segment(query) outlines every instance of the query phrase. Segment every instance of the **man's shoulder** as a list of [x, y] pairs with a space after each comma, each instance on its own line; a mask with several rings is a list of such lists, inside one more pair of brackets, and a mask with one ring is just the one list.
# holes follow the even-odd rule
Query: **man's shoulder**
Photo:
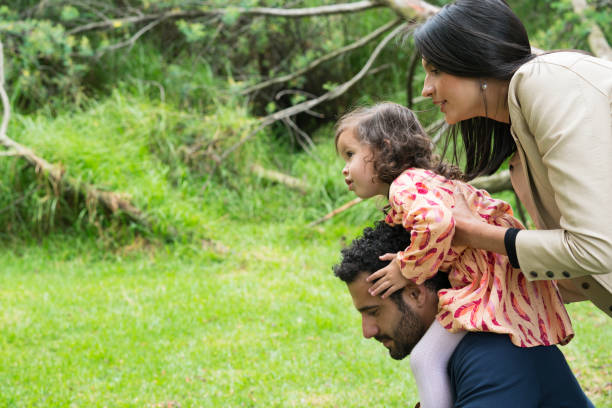
[[549, 406], [585, 407], [591, 406], [572, 373], [560, 350], [555, 346], [541, 346], [526, 348], [517, 347], [511, 343], [509, 336], [491, 333], [468, 333], [458, 345], [450, 359], [448, 369], [451, 382], [455, 391], [456, 406], [471, 407], [497, 406], [497, 408], [510, 407], [536, 407], [542, 404]]
[[[455, 350], [449, 362], [449, 368], [452, 367], [459, 369], [463, 366], [473, 369], [478, 366], [486, 365], [494, 361], [498, 364], [504, 363], [507, 360], [514, 363], [518, 359], [522, 359], [527, 349], [514, 346], [510, 341], [509, 336], [492, 333], [481, 333], [471, 332], [466, 334]], [[555, 346], [545, 352], [554, 352]]]

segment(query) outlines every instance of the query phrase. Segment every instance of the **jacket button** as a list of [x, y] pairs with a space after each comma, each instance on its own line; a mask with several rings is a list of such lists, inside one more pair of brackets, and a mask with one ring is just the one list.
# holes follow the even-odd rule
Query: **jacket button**
[[546, 274], [549, 278], [553, 278], [554, 277], [554, 273], [551, 271], [547, 271]]
[[564, 277], [568, 278], [570, 277], [570, 273], [566, 271], [563, 271], [562, 274]]
[[530, 275], [535, 278], [536, 276], [537, 278], [537, 273], [536, 271], [532, 271], [531, 270]]
[[586, 290], [589, 289], [590, 286], [588, 282], [583, 282], [581, 286], [582, 286], [582, 288]]

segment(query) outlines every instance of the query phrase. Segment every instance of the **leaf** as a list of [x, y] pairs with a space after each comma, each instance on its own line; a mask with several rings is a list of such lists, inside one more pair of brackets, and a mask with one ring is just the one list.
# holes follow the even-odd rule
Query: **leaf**
[[241, 10], [235, 7], [227, 7], [225, 10], [225, 14], [223, 15], [222, 20], [225, 24], [230, 25], [232, 25], [236, 23], [236, 22], [239, 18], [241, 14]]
[[61, 13], [61, 20], [66, 21], [70, 21], [75, 19], [79, 17], [79, 10], [72, 6], [64, 6]]

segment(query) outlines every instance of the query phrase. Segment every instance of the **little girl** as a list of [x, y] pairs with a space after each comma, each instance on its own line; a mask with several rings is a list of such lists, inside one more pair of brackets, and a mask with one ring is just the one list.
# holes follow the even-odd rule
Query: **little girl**
[[519, 221], [514, 218], [509, 204], [493, 198], [487, 193], [459, 180], [463, 176], [458, 168], [444, 163], [433, 154], [433, 145], [411, 110], [397, 104], [386, 102], [366, 108], [359, 108], [343, 116], [337, 124], [335, 140], [337, 150], [346, 163], [342, 172], [350, 189], [362, 199], [384, 194], [390, 201], [385, 221], [392, 225], [400, 224], [411, 231], [411, 245], [402, 252], [382, 255], [381, 259], [391, 261], [389, 265], [371, 275], [367, 280], [374, 282], [369, 293], [386, 297], [407, 285], [410, 280], [419, 285], [440, 271], [448, 272], [452, 289], [439, 291], [439, 310], [434, 323], [412, 351], [410, 360], [423, 408], [452, 406], [451, 389], [446, 369], [449, 358], [466, 331], [484, 331], [508, 334], [513, 344], [523, 347], [568, 343], [574, 335], [571, 323], [554, 281], [528, 281], [520, 270], [512, 268], [506, 256], [473, 248], [453, 246], [454, 222], [451, 209], [455, 203], [455, 192], [467, 192], [469, 208], [486, 223], [515, 228], [523, 228]]

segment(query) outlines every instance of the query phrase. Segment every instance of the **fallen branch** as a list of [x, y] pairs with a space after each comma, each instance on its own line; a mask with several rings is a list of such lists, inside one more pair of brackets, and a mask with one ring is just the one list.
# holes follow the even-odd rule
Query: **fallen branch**
[[588, 38], [589, 45], [594, 54], [600, 58], [612, 61], [612, 49], [608, 43], [602, 31], [596, 22], [588, 21], [585, 15], [585, 11], [588, 6], [586, 0], [572, 0], [573, 9], [580, 17], [584, 21], [590, 24], [590, 32]]
[[346, 46], [325, 55], [311, 62], [305, 67], [290, 74], [268, 80], [247, 88], [240, 92], [244, 95], [263, 89], [272, 85], [281, 83], [288, 82], [314, 69], [323, 63], [332, 59], [338, 56], [349, 52], [364, 46], [378, 37], [396, 25], [401, 21], [397, 19], [380, 27], [366, 36]]
[[100, 204], [107, 209], [113, 214], [120, 210], [130, 219], [140, 224], [148, 227], [148, 223], [142, 212], [119, 194], [113, 192], [103, 191], [89, 185], [81, 183], [74, 179], [65, 176], [63, 170], [58, 166], [53, 165], [44, 159], [38, 156], [28, 148], [14, 141], [6, 135], [8, 124], [10, 117], [10, 104], [8, 96], [4, 87], [4, 75], [3, 46], [0, 40], [0, 98], [2, 102], [3, 110], [3, 116], [2, 123], [0, 127], [0, 143], [9, 150], [11, 156], [17, 156], [25, 159], [27, 163], [34, 168], [36, 172], [44, 172], [48, 177], [50, 182], [55, 186], [61, 186], [68, 192], [79, 192], [83, 193], [87, 202], [95, 202]]
[[263, 16], [293, 18], [299, 18], [315, 16], [336, 15], [340, 14], [353, 13], [384, 6], [380, 1], [374, 0], [370, 1], [366, 0], [357, 2], [314, 7], [290, 9], [258, 7], [251, 8], [235, 7], [230, 7], [222, 9], [197, 10], [185, 11], [171, 11], [164, 13], [160, 13], [127, 17], [91, 23], [71, 29], [67, 33], [71, 35], [88, 31], [104, 29], [118, 28], [130, 24], [134, 24], [148, 22], [153, 20], [168, 19], [193, 18], [222, 15], [230, 13], [234, 13], [251, 16]]
[[308, 224], [307, 227], [312, 227], [324, 222], [330, 219], [336, 215], [346, 210], [363, 201], [363, 198], [358, 197], [346, 203], [340, 207], [332, 211], [321, 218]]
[[309, 185], [305, 182], [301, 180], [291, 176], [281, 173], [277, 171], [266, 169], [258, 164], [253, 164], [250, 169], [258, 176], [267, 180], [283, 184], [290, 188], [295, 189], [304, 194], [306, 194], [309, 190]]
[[490, 193], [495, 193], [508, 190], [513, 190], [513, 188], [510, 179], [510, 174], [509, 170], [502, 170], [501, 172], [488, 176], [484, 176], [478, 177], [468, 182], [473, 186], [477, 188], [486, 190]]

